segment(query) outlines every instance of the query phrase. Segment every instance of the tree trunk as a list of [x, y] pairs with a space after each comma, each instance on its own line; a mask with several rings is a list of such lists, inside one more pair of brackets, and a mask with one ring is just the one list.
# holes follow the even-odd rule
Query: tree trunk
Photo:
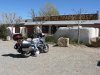
[[78, 44], [80, 44], [80, 25], [78, 23]]

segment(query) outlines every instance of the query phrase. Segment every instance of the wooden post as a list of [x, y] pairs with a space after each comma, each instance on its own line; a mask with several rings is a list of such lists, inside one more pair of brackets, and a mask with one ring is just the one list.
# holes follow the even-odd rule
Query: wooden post
[[51, 34], [51, 25], [49, 25], [49, 34]]
[[40, 27], [40, 28], [42, 32], [42, 24]]

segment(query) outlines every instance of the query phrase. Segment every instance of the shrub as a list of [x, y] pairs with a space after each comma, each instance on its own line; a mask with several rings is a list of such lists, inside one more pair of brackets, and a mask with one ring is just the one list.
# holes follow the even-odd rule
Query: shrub
[[53, 35], [47, 35], [45, 39], [46, 42], [53, 43], [55, 42], [54, 39]]
[[69, 38], [69, 43], [72, 44], [77, 44], [78, 39], [75, 39]]
[[7, 34], [7, 25], [0, 25], [0, 38], [6, 40]]

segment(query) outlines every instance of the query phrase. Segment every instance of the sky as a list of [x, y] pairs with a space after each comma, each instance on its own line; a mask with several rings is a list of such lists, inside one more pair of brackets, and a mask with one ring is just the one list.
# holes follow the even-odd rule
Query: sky
[[92, 13], [97, 13], [95, 12], [100, 11], [100, 0], [0, 0], [0, 12], [14, 12], [19, 16], [20, 16], [24, 19], [30, 19], [31, 17], [30, 18], [31, 14], [30, 16], [31, 9], [34, 9], [35, 13], [38, 13], [39, 11], [44, 5], [45, 4], [48, 2], [52, 3], [57, 8], [61, 15], [69, 14], [73, 14], [75, 13], [80, 9], [84, 10], [83, 11], [83, 12]]

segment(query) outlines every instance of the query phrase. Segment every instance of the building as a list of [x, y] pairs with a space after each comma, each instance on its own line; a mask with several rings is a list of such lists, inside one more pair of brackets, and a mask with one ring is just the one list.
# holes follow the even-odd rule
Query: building
[[18, 23], [19, 24], [15, 25], [15, 33], [20, 33], [22, 28], [26, 28], [24, 29], [26, 30], [28, 35], [30, 35], [34, 33], [34, 30], [36, 26], [39, 26], [42, 30], [43, 34], [44, 33], [54, 34], [59, 27], [70, 27], [80, 25], [84, 27], [92, 27], [99, 28], [100, 31], [100, 13], [98, 12], [95, 13], [91, 14], [80, 14], [66, 15], [53, 16], [43, 17], [35, 17], [35, 19], [34, 20], [30, 20], [30, 19], [18, 21]]

